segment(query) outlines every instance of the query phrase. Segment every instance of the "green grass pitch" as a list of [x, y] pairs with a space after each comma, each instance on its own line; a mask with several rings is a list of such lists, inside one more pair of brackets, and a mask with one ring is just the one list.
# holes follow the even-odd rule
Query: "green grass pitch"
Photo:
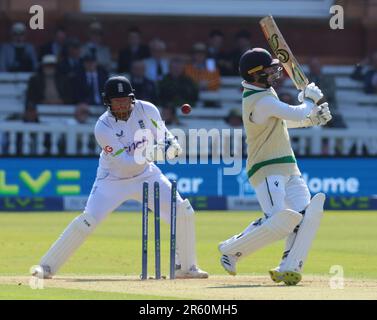
[[[332, 265], [339, 265], [343, 267], [345, 276], [356, 279], [377, 279], [377, 211], [341, 211], [326, 211], [325, 215], [305, 267], [305, 274], [328, 275]], [[102, 223], [60, 271], [59, 275], [139, 275], [141, 271], [141, 215], [137, 213], [113, 213]], [[28, 275], [31, 266], [37, 264], [40, 258], [68, 224], [78, 213], [0, 213], [0, 276]], [[261, 215], [256, 212], [217, 212], [199, 211], [196, 216], [197, 250], [199, 265], [211, 274], [226, 275], [219, 263], [219, 254], [217, 247], [219, 242], [241, 231], [252, 221]], [[59, 299], [75, 297], [81, 299], [101, 298], [106, 299], [130, 299], [151, 298], [147, 295], [142, 296], [117, 293], [92, 293], [82, 290], [48, 289], [50, 294], [33, 290], [28, 287], [0, 284], [0, 299], [11, 298], [16, 299], [27, 298], [44, 299], [52, 296]], [[269, 269], [277, 265], [282, 254], [284, 244], [282, 241], [265, 248], [241, 261], [238, 265], [238, 273], [246, 275], [265, 275]], [[162, 275], [169, 275], [169, 231], [167, 223], [161, 222], [162, 245]], [[151, 215], [149, 221], [149, 274], [154, 275], [154, 249], [153, 220]]]

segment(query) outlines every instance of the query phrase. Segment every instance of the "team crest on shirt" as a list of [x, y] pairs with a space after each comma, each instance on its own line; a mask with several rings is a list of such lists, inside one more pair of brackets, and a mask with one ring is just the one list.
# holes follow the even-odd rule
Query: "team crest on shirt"
[[138, 122], [141, 129], [145, 129], [145, 125], [143, 120], [139, 120]]

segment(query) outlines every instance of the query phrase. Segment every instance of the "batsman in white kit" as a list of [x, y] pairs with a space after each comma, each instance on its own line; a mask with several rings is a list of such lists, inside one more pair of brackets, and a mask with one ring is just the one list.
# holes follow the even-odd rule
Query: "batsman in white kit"
[[301, 176], [289, 139], [288, 128], [296, 128], [323, 125], [332, 119], [327, 103], [318, 104], [323, 97], [321, 90], [313, 83], [309, 84], [298, 96], [300, 105], [289, 105], [280, 101], [272, 86], [281, 75], [282, 68], [278, 59], [273, 59], [268, 51], [260, 48], [255, 48], [245, 52], [240, 59], [239, 68], [242, 77], [243, 95], [242, 103], [243, 113], [243, 123], [245, 128], [248, 158], [247, 166], [249, 181], [255, 190], [258, 201], [265, 216], [252, 222], [244, 231], [219, 244], [219, 249], [222, 254], [220, 261], [225, 270], [232, 275], [236, 275], [236, 265], [238, 261], [263, 247], [277, 241], [286, 238], [285, 250], [279, 266], [269, 271], [272, 280], [277, 283], [282, 282], [288, 285], [296, 285], [302, 278], [301, 273], [310, 248], [322, 218], [325, 195], [321, 192], [312, 197], [305, 182]]
[[[176, 139], [166, 128], [156, 107], [151, 103], [135, 99], [134, 90], [128, 79], [122, 76], [114, 76], [107, 80], [103, 94], [104, 104], [109, 108], [98, 120], [95, 127], [95, 135], [97, 142], [102, 148], [96, 178], [83, 213], [74, 219], [42, 258], [34, 275], [40, 277], [49, 278], [56, 274], [60, 268], [93, 231], [107, 216], [124, 202], [131, 199], [142, 202], [142, 182], [148, 182], [151, 186], [156, 180], [160, 185], [161, 218], [170, 224], [170, 207], [171, 183], [154, 163], [165, 157], [171, 159], [179, 155], [182, 150]], [[196, 258], [194, 212], [189, 201], [183, 199], [177, 193], [176, 250], [176, 261], [175, 274], [176, 278], [208, 278], [208, 273], [198, 268]], [[154, 211], [152, 192], [148, 200], [148, 207]], [[135, 155], [144, 149], [144, 159], [138, 159]], [[148, 143], [152, 144], [151, 148], [144, 148]], [[143, 133], [149, 131], [149, 137]], [[161, 141], [161, 130], [164, 134]]]

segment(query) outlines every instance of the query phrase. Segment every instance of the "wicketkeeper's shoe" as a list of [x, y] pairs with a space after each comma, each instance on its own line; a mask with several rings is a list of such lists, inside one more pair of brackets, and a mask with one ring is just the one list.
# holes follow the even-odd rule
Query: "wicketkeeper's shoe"
[[235, 276], [237, 274], [236, 269], [236, 265], [238, 258], [234, 255], [229, 254], [227, 255], [223, 254], [220, 259], [221, 264], [226, 271], [231, 275]]
[[31, 275], [40, 279], [51, 279], [52, 277], [52, 275], [50, 267], [48, 266], [42, 265], [44, 266], [38, 266], [32, 270], [32, 274]]
[[299, 273], [294, 271], [280, 271], [277, 269], [273, 269], [269, 271], [269, 272], [271, 279], [276, 283], [284, 282], [287, 286], [292, 286], [296, 285], [301, 281], [302, 277], [303, 276]]
[[200, 269], [198, 266], [194, 265], [187, 271], [185, 271], [181, 269], [181, 265], [176, 265], [175, 272], [175, 278], [178, 279], [204, 279], [209, 277], [207, 276], [209, 276], [207, 272]]

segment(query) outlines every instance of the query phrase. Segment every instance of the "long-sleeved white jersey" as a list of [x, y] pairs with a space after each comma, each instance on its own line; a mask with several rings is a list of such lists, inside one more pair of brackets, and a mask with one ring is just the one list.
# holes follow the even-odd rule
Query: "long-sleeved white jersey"
[[247, 152], [248, 156], [247, 163], [248, 176], [253, 186], [257, 186], [267, 177], [271, 175], [301, 175], [291, 146], [287, 128], [308, 126], [312, 124], [307, 118], [314, 106], [312, 102], [305, 102], [301, 105], [293, 106], [281, 102], [273, 88], [263, 89], [244, 82], [242, 84], [244, 88], [243, 97], [243, 121], [246, 134]]
[[[135, 177], [144, 172], [151, 164], [145, 161], [138, 161], [135, 156], [135, 152], [145, 148], [147, 143], [154, 143], [162, 133], [167, 130], [161, 118], [160, 113], [156, 106], [149, 102], [136, 99], [133, 111], [127, 121], [118, 120], [108, 111], [101, 115], [95, 126], [95, 137], [102, 150], [99, 161], [99, 170], [107, 172], [113, 177], [122, 179]], [[144, 130], [152, 133], [152, 135], [146, 135], [140, 134]], [[149, 140], [154, 139], [154, 141]]]

